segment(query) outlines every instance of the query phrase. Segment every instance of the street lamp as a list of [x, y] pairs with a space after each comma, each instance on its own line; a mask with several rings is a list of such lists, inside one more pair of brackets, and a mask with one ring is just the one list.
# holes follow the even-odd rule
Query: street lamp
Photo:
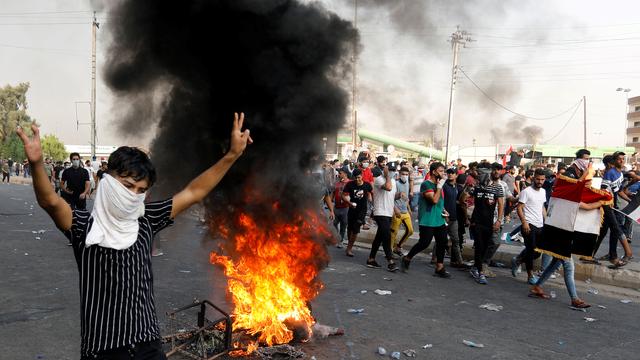
[[624, 124], [625, 124], [623, 131], [624, 136], [623, 147], [626, 147], [627, 140], [627, 136], [626, 131], [628, 122], [627, 118], [628, 108], [628, 103], [629, 93], [632, 89], [619, 87], [615, 90], [618, 92], [623, 92], [625, 95], [625, 113], [624, 111], [625, 116], [625, 120]]

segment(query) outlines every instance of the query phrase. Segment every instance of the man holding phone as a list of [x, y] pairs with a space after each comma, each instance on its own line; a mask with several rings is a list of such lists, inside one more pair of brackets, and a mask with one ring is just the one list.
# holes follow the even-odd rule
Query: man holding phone
[[443, 164], [439, 162], [435, 162], [430, 165], [429, 179], [424, 181], [421, 186], [421, 197], [419, 201], [419, 210], [418, 214], [419, 224], [419, 242], [413, 246], [408, 255], [404, 256], [401, 260], [401, 267], [405, 273], [408, 269], [412, 258], [419, 253], [428, 248], [433, 238], [435, 237], [436, 266], [435, 275], [443, 278], [447, 278], [451, 277], [450, 273], [445, 270], [444, 263], [444, 258], [448, 240], [447, 238], [446, 221], [448, 214], [444, 208], [444, 200], [443, 187], [446, 181], [445, 168]]

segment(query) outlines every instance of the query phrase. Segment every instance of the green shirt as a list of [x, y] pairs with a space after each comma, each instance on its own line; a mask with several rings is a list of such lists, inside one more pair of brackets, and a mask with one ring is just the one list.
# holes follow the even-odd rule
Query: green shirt
[[445, 225], [445, 219], [442, 215], [444, 208], [444, 198], [442, 192], [439, 201], [435, 204], [434, 204], [423, 196], [426, 191], [434, 194], [437, 190], [436, 184], [426, 179], [421, 185], [420, 188], [419, 210], [418, 215], [420, 226], [439, 227]]

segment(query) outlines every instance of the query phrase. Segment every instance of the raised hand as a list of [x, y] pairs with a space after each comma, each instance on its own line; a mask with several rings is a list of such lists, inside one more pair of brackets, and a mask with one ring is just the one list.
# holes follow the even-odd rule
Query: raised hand
[[25, 134], [23, 129], [19, 126], [16, 131], [17, 134], [23, 143], [26, 155], [30, 163], [33, 164], [40, 162], [43, 160], [40, 138], [39, 128], [33, 123], [31, 125], [31, 129], [34, 135], [30, 138]]
[[230, 148], [229, 152], [234, 156], [239, 157], [243, 153], [248, 144], [254, 143], [250, 135], [250, 130], [247, 129], [243, 131], [242, 130], [244, 119], [244, 113], [234, 113], [234, 122], [231, 134], [230, 143]]

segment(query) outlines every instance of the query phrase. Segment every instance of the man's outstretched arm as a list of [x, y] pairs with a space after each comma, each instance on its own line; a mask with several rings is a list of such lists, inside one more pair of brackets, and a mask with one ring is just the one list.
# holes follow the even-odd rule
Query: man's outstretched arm
[[249, 129], [241, 131], [244, 120], [244, 113], [236, 114], [235, 112], [233, 128], [231, 134], [230, 149], [224, 157], [211, 167], [194, 179], [181, 191], [174, 196], [171, 217], [174, 218], [180, 213], [188, 208], [192, 205], [202, 201], [217, 185], [235, 162], [243, 153], [247, 145], [252, 143]]
[[31, 128], [34, 134], [30, 139], [23, 131], [21, 127], [17, 129], [17, 133], [24, 145], [25, 151], [30, 164], [34, 190], [39, 206], [45, 210], [53, 220], [57, 227], [64, 231], [69, 230], [72, 225], [72, 210], [68, 203], [58, 196], [53, 189], [45, 170], [43, 162], [39, 131], [38, 127], [32, 123]]

